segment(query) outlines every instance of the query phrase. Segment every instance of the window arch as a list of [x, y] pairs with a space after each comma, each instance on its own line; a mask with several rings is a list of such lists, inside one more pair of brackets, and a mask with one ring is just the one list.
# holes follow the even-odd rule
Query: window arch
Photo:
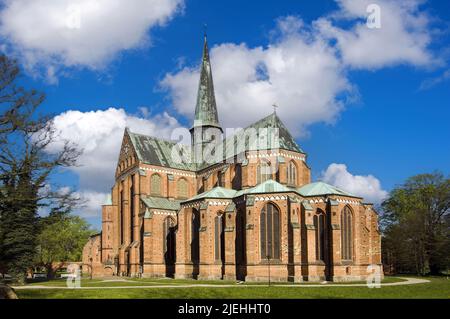
[[280, 259], [280, 214], [278, 209], [273, 203], [267, 203], [261, 211], [260, 218], [260, 235], [261, 255], [261, 259], [265, 259], [268, 257], [271, 259]]
[[152, 195], [160, 196], [161, 194], [161, 176], [157, 174], [153, 174], [151, 177], [151, 188], [150, 190]]
[[257, 169], [257, 184], [260, 184], [272, 178], [270, 163], [270, 162], [263, 160], [258, 164]]
[[236, 190], [240, 190], [242, 187], [242, 168], [241, 164], [236, 164], [234, 171], [234, 176], [232, 182], [232, 188]]
[[341, 244], [342, 260], [353, 260], [353, 232], [352, 213], [350, 208], [347, 206], [341, 211]]
[[225, 251], [224, 242], [224, 237], [225, 219], [224, 214], [222, 214], [218, 213], [214, 220], [215, 242], [215, 260], [218, 261], [224, 261], [224, 255]]
[[325, 261], [326, 243], [326, 233], [325, 229], [326, 225], [325, 220], [325, 215], [322, 210], [318, 210], [316, 216], [315, 214], [314, 219], [316, 246], [316, 260], [321, 261]]
[[195, 209], [192, 210], [191, 227], [191, 261], [194, 263], [198, 263], [199, 259], [199, 239], [200, 217], [200, 212]]
[[188, 183], [186, 179], [185, 178], [181, 178], [178, 180], [177, 187], [177, 193], [179, 198], [185, 199], [189, 197], [188, 187]]
[[294, 161], [290, 161], [287, 167], [287, 184], [290, 185], [295, 186], [297, 183], [297, 167]]

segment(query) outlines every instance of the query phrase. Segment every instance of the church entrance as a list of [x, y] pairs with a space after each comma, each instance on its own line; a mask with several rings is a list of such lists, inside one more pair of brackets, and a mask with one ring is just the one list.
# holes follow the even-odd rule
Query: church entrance
[[164, 221], [163, 229], [164, 229], [163, 235], [164, 251], [164, 259], [166, 271], [166, 277], [173, 278], [175, 273], [176, 248], [175, 231], [175, 220], [171, 217], [167, 217]]

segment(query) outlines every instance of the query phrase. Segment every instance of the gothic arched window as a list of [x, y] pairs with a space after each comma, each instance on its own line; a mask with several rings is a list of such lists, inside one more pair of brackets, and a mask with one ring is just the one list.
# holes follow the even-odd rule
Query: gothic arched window
[[199, 237], [200, 219], [200, 215], [198, 211], [194, 209], [193, 210], [191, 222], [191, 261], [195, 263], [198, 263], [199, 259]]
[[161, 194], [161, 176], [157, 174], [153, 174], [151, 177], [151, 188], [150, 190], [152, 195], [160, 196]]
[[274, 204], [268, 203], [262, 210], [260, 216], [260, 235], [261, 255], [261, 259], [267, 259], [268, 257], [271, 259], [280, 259], [280, 214], [278, 209]]
[[178, 181], [177, 186], [177, 193], [179, 198], [185, 199], [189, 197], [188, 190], [188, 183], [186, 179], [182, 178], [181, 177]]
[[325, 261], [325, 252], [326, 242], [325, 221], [325, 215], [322, 211], [318, 210], [317, 214], [314, 217], [315, 234], [316, 244], [316, 260], [323, 261]]
[[287, 184], [290, 185], [295, 186], [297, 183], [297, 169], [296, 164], [292, 161], [290, 161], [287, 167]]
[[236, 190], [240, 190], [242, 187], [242, 168], [241, 164], [237, 164], [235, 167], [233, 180], [232, 181], [232, 188]]
[[163, 246], [164, 258], [166, 263], [173, 263], [175, 260], [175, 231], [174, 229], [175, 225], [175, 221], [172, 217], [168, 217], [164, 220], [163, 227]]
[[353, 240], [352, 217], [352, 213], [349, 207], [347, 206], [341, 211], [341, 244], [342, 260], [353, 260]]
[[257, 184], [260, 184], [272, 178], [270, 163], [271, 162], [264, 161], [263, 159], [257, 167]]
[[225, 251], [224, 242], [224, 225], [225, 221], [224, 216], [223, 214], [219, 214], [214, 218], [215, 224], [215, 229], [214, 227], [215, 235], [215, 260], [218, 261], [224, 261], [224, 249]]

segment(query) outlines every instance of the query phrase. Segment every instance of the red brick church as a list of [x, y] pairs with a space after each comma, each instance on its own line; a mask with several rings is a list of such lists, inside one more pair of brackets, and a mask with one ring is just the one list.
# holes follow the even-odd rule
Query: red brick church
[[[192, 142], [189, 151], [175, 142], [125, 131], [115, 176], [116, 180], [109, 197], [102, 208], [102, 232], [90, 238], [83, 251], [83, 268], [97, 276], [169, 277], [178, 278], [243, 280], [249, 281], [268, 280], [269, 270], [272, 281], [314, 281], [325, 280], [338, 281], [361, 280], [368, 277], [368, 265], [381, 266], [380, 235], [377, 215], [372, 206], [359, 197], [331, 185], [321, 182], [312, 183], [306, 153], [300, 148], [275, 112], [254, 123], [245, 129], [225, 138], [220, 124], [216, 103], [207, 42], [205, 38], [194, 124], [191, 129]], [[210, 145], [214, 145], [214, 152], [204, 152]], [[180, 160], [187, 152], [191, 160]]]

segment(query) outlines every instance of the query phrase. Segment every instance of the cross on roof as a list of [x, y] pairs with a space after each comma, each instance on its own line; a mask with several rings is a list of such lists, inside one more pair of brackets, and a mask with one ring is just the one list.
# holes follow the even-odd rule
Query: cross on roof
[[272, 105], [274, 109], [274, 113], [276, 113], [276, 110], [279, 106], [275, 103]]

